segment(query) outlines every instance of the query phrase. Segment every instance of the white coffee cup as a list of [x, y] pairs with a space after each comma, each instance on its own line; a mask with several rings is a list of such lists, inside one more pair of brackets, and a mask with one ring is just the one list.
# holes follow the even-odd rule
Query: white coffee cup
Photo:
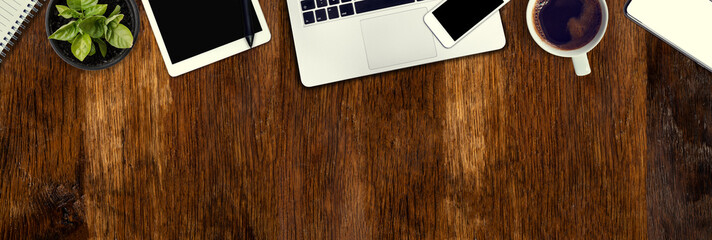
[[608, 17], [608, 9], [605, 0], [599, 0], [601, 7], [602, 22], [598, 32], [594, 38], [587, 44], [577, 49], [571, 50], [563, 50], [555, 47], [546, 42], [537, 32], [534, 22], [534, 12], [537, 0], [530, 0], [527, 7], [526, 14], [527, 23], [530, 34], [535, 41], [541, 48], [550, 53], [557, 56], [569, 58], [572, 58], [575, 71], [578, 76], [584, 76], [590, 74], [591, 70], [587, 56], [587, 53], [600, 43], [607, 29]]

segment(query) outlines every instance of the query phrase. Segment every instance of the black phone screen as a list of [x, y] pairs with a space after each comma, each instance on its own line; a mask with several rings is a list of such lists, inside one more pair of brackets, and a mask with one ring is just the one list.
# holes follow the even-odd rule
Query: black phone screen
[[501, 5], [504, 3], [503, 0], [448, 0], [432, 12], [434, 16], [453, 39], [456, 41]]
[[[222, 0], [200, 1], [176, 0], [169, 1], [161, 0], [149, 0], [151, 7], [171, 61], [174, 64], [238, 40], [244, 38], [244, 14], [242, 0]], [[251, 13], [252, 32], [256, 33], [262, 30], [253, 6]]]

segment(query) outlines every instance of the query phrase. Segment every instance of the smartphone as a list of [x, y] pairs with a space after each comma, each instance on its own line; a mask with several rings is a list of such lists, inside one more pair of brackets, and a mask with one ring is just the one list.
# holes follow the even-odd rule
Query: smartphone
[[444, 0], [424, 16], [424, 22], [438, 39], [445, 48], [451, 48], [468, 34], [511, 0]]

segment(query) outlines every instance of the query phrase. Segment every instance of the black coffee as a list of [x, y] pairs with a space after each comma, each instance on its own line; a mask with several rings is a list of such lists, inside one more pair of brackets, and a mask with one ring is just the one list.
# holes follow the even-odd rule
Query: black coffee
[[564, 50], [572, 50], [580, 48], [584, 46], [593, 40], [597, 34], [602, 23], [602, 14], [601, 5], [598, 0], [537, 0], [533, 15], [534, 24], [538, 33], [546, 42], [555, 47]]

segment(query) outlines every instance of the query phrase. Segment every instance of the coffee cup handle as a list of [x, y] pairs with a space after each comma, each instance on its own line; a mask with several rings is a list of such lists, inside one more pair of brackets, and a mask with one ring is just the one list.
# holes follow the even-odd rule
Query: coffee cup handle
[[583, 54], [578, 56], [572, 57], [572, 59], [575, 71], [578, 77], [579, 76], [585, 76], [591, 73], [591, 69], [589, 63], [586, 52]]

